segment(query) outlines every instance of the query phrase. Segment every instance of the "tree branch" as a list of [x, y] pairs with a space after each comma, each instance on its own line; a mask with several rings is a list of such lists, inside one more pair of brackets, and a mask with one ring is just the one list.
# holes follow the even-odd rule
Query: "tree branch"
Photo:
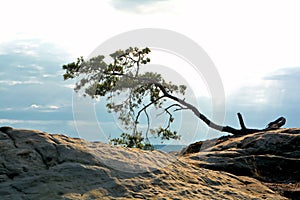
[[246, 129], [242, 116], [240, 113], [237, 113], [239, 121], [241, 128], [242, 129]]
[[148, 120], [148, 131], [149, 129], [150, 124], [149, 119], [149, 117], [147, 113], [147, 112], [144, 111], [148, 108], [148, 107], [157, 102], [165, 96], [162, 96], [158, 98], [154, 101], [149, 103], [150, 104], [144, 105], [144, 107], [143, 108], [139, 110], [135, 119], [134, 126], [133, 134], [137, 133], [136, 132], [138, 121], [141, 113], [143, 112], [145, 112], [145, 113]]
[[144, 112], [146, 116], [147, 120], [147, 124], [146, 137], [147, 142], [149, 143], [148, 133], [150, 128], [150, 123], [149, 116], [146, 109], [144, 109]]
[[[240, 123], [241, 129], [236, 129], [232, 127], [228, 126], [222, 126], [217, 124], [213, 122], [200, 112], [196, 107], [189, 103], [170, 94], [162, 84], [158, 82], [148, 78], [138, 77], [129, 76], [129, 75], [121, 73], [113, 73], [109, 75], [125, 76], [125, 77], [134, 79], [144, 83], [153, 84], [159, 88], [163, 94], [164, 95], [157, 99], [157, 101], [161, 99], [162, 98], [168, 98], [180, 104], [185, 107], [185, 108], [190, 110], [201, 120], [208, 126], [213, 129], [223, 132], [232, 133], [230, 134], [239, 135], [244, 135], [261, 131], [271, 130], [275, 128], [276, 127], [280, 128], [285, 122], [285, 118], [281, 117], [279, 118], [275, 121], [268, 124], [267, 128], [263, 129], [247, 129], [245, 125], [241, 114], [239, 112], [238, 114], [238, 118]], [[152, 104], [154, 103], [152, 102], [149, 104], [141, 110], [145, 109]], [[138, 112], [138, 116], [140, 115]]]

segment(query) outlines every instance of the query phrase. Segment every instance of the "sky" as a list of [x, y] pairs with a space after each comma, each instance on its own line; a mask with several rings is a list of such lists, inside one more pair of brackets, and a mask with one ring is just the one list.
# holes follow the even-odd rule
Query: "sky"
[[[167, 29], [181, 34], [189, 38], [202, 47], [214, 64], [221, 78], [225, 94], [225, 124], [238, 127], [236, 112], [242, 112], [247, 126], [258, 128], [264, 128], [266, 124], [280, 116], [287, 117], [286, 127], [300, 127], [300, 122], [298, 116], [300, 95], [298, 93], [300, 82], [300, 29], [298, 25], [300, 17], [298, 1], [268, 0], [263, 1], [215, 0], [208, 1], [196, 0], [183, 1], [179, 0], [133, 0], [43, 1], [30, 0], [26, 1], [11, 0], [1, 4], [0, 22], [2, 26], [0, 34], [0, 126], [35, 129], [53, 133], [59, 133], [91, 140], [107, 141], [107, 138], [116, 136], [123, 130], [116, 121], [116, 115], [106, 113], [103, 100], [97, 103], [89, 101], [94, 111], [90, 116], [82, 115], [80, 119], [74, 115], [74, 93], [72, 89], [73, 81], [63, 81], [61, 66], [81, 56], [87, 57], [100, 45], [114, 36], [131, 30], [147, 28]], [[196, 140], [211, 138], [221, 134], [210, 131], [189, 112], [178, 115], [178, 128], [182, 138], [181, 143], [185, 144]], [[205, 88], [205, 84], [201, 78], [197, 84], [194, 78], [184, 77], [183, 79], [192, 89], [190, 94], [197, 94], [189, 101], [196, 104], [203, 113], [212, 116], [211, 98]], [[178, 56], [174, 63], [174, 55], [156, 56], [156, 64], [162, 64], [173, 69], [177, 64], [184, 63]], [[153, 119], [153, 123], [158, 123], [162, 119]], [[96, 120], [90, 120], [91, 115]]]

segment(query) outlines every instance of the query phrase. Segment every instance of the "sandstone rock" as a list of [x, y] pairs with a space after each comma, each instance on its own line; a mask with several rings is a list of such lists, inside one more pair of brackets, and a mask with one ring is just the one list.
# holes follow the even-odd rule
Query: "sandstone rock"
[[[295, 184], [300, 182], [300, 129], [281, 129], [277, 130], [256, 133], [239, 137], [224, 137], [216, 141], [215, 144], [198, 152], [191, 154], [187, 154], [188, 161], [200, 167], [221, 171], [225, 171], [237, 175], [250, 176], [267, 183], [290, 184]], [[293, 191], [295, 192], [300, 191], [300, 188]]]
[[[56, 135], [38, 131], [15, 129], [0, 129], [0, 165], [0, 192], [1, 200], [24, 199], [128, 199], [136, 198], [143, 199], [268, 199], [286, 199], [255, 179], [247, 177], [240, 177], [224, 172], [220, 172], [202, 168], [188, 162], [186, 158], [178, 158], [166, 153], [158, 151], [144, 151], [136, 149], [128, 149], [120, 147], [114, 147], [98, 142], [88, 142], [81, 139], [72, 138], [62, 135]], [[192, 161], [200, 161], [195, 159], [191, 158]]]

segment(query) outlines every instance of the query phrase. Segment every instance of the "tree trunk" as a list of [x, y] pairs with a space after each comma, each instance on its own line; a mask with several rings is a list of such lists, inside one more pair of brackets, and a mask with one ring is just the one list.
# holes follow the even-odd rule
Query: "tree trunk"
[[[216, 124], [208, 119], [205, 115], [204, 115], [194, 106], [176, 97], [171, 95], [167, 92], [164, 90], [162, 90], [164, 94], [164, 96], [173, 100], [179, 103], [189, 109], [201, 120], [211, 128], [212, 128], [219, 131], [224, 132], [230, 133], [236, 135], [245, 135], [257, 132], [272, 130], [278, 129], [279, 128], [285, 124], [286, 120], [284, 117], [280, 117], [274, 121], [269, 123], [264, 129], [252, 129], [246, 128], [242, 115], [239, 113], [237, 113], [241, 129], [236, 129], [232, 127], [228, 126], [223, 126]], [[162, 89], [161, 86], [160, 89]]]

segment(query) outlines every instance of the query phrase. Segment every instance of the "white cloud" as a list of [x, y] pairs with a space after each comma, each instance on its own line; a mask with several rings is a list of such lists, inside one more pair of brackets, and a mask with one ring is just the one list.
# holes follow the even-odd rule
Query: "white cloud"
[[[4, 55], [9, 53], [27, 55], [25, 56], [37, 57], [39, 52], [38, 52], [40, 44], [36, 41], [24, 40], [14, 40], [13, 44], [10, 44], [10, 42], [7, 43], [7, 41], [3, 42], [1, 46], [0, 47], [0, 54]], [[27, 66], [20, 65], [17, 67], [22, 68], [27, 68]], [[11, 48], [11, 46], [12, 45], [15, 47]]]
[[55, 105], [49, 105], [51, 106], [47, 106], [47, 108], [56, 110], [57, 109], [61, 108], [60, 107]]
[[74, 89], [75, 88], [75, 84], [64, 84], [63, 86], [67, 88]]
[[45, 78], [57, 77], [57, 75], [53, 74], [43, 74], [42, 77]]
[[35, 109], [37, 108], [40, 108], [40, 106], [36, 104], [33, 104], [29, 107]]
[[5, 84], [10, 86], [19, 85], [17, 84], [22, 84], [22, 81], [18, 81], [8, 80], [1, 80], [0, 82], [1, 84]]
[[10, 119], [0, 119], [0, 123], [5, 124], [13, 124], [20, 123], [24, 123], [24, 120], [20, 120]]
[[13, 51], [13, 53], [26, 55], [31, 56], [37, 56], [37, 52], [32, 50], [27, 50], [17, 49]]
[[175, 2], [171, 0], [138, 0], [140, 1], [132, 0], [109, 0], [110, 4], [117, 10], [129, 12], [133, 14], [141, 13], [144, 14], [150, 14], [162, 12], [170, 12], [170, 5]]
[[43, 105], [33, 104], [28, 107], [23, 110], [34, 109], [35, 109], [39, 111], [40, 112], [54, 112], [60, 109], [62, 107], [55, 105]]
[[37, 80], [28, 80], [24, 81], [10, 80], [2, 80], [1, 79], [0, 84], [3, 84], [11, 86], [19, 85], [28, 84], [43, 84], [41, 81]]
[[61, 122], [62, 121], [50, 120], [24, 120], [14, 119], [10, 119], [0, 118], [0, 123], [3, 124], [13, 125], [14, 124], [41, 124], [45, 125], [50, 124], [56, 124]]

